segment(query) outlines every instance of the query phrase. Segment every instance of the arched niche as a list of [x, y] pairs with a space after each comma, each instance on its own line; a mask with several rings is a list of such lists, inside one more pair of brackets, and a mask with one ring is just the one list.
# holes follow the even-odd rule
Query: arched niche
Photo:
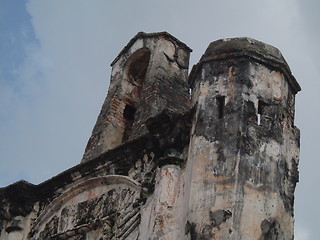
[[148, 67], [150, 58], [151, 52], [148, 48], [141, 48], [134, 52], [128, 59], [125, 64], [124, 72], [126, 80], [127, 80], [136, 85], [136, 86], [140, 86], [143, 84]]
[[133, 123], [135, 118], [135, 114], [137, 109], [140, 102], [141, 93], [143, 85], [145, 79], [149, 64], [151, 52], [148, 48], [141, 48], [134, 52], [128, 59], [125, 64], [124, 71], [124, 89], [126, 89], [125, 94], [125, 98], [124, 100], [126, 104], [123, 113], [123, 117], [125, 124], [123, 138], [122, 143], [129, 139]]

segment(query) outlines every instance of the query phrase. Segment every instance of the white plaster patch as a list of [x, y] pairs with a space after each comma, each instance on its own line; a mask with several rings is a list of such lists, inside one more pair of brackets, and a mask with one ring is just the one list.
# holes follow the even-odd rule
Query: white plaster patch
[[130, 51], [130, 55], [131, 54], [138, 50], [139, 49], [144, 47], [143, 44], [143, 39], [138, 39], [131, 47], [129, 51]]

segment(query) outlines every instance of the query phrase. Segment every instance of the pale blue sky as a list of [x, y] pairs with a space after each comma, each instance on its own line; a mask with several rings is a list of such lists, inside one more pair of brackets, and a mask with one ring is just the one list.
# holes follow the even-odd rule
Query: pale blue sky
[[99, 0], [88, 1], [82, 0], [30, 0], [0, 0], [0, 165], [0, 186], [5, 186], [21, 179], [37, 184], [79, 163], [106, 94], [111, 69], [109, 65], [127, 42], [139, 31], [151, 32], [168, 31], [193, 49], [190, 66], [198, 61], [211, 41], [226, 37], [249, 36], [278, 47], [286, 59], [303, 90], [297, 95], [296, 110], [296, 124], [301, 130], [300, 182], [297, 187], [296, 196], [296, 240], [318, 239], [319, 211], [320, 194], [317, 187], [319, 163], [317, 151], [320, 133], [318, 124], [320, 116], [320, 81], [318, 80], [320, 65], [318, 58], [320, 53], [319, 40], [320, 6], [317, 0], [224, 0], [181, 1], [169, 0], [158, 1], [144, 0], [119, 0], [115, 1]]

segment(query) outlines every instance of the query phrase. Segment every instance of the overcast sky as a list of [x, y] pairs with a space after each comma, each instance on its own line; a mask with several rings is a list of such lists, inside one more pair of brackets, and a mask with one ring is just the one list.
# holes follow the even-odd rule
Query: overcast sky
[[296, 240], [312, 240], [319, 239], [320, 211], [319, 171], [320, 167], [317, 151], [320, 135], [319, 124], [320, 114], [320, 63], [319, 59], [320, 51], [320, 2], [316, 0], [233, 0], [182, 1], [166, 0], [159, 1], [119, 0], [90, 0], [57, 0], [53, 1], [39, 0], [0, 0], [0, 165], [0, 186], [5, 186], [21, 179], [37, 184], [79, 163], [106, 94], [111, 70], [110, 64], [126, 43], [139, 31], [152, 32], [167, 31], [181, 40], [194, 50], [191, 56], [191, 66], [197, 62], [210, 42], [221, 38], [230, 37], [248, 36], [275, 46], [282, 52], [302, 88], [296, 99], [296, 124], [301, 130], [300, 180], [296, 190], [295, 212], [296, 216]]

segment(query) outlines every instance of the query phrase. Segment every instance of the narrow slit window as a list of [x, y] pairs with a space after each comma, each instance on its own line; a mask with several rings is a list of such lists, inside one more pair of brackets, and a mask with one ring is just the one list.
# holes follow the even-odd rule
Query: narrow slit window
[[261, 125], [261, 122], [263, 113], [263, 109], [266, 104], [267, 103], [262, 102], [264, 101], [259, 100], [258, 103], [258, 108], [257, 123], [259, 125]]
[[218, 114], [218, 118], [221, 119], [224, 117], [225, 100], [225, 96], [218, 96], [216, 99], [217, 108]]
[[123, 117], [128, 120], [132, 121], [134, 120], [134, 116], [136, 111], [136, 108], [130, 105], [126, 105], [124, 110]]
[[130, 105], [126, 105], [124, 110], [123, 115], [125, 122], [125, 128], [123, 138], [123, 142], [129, 139], [129, 138], [131, 131], [135, 116], [136, 110], [136, 108]]

